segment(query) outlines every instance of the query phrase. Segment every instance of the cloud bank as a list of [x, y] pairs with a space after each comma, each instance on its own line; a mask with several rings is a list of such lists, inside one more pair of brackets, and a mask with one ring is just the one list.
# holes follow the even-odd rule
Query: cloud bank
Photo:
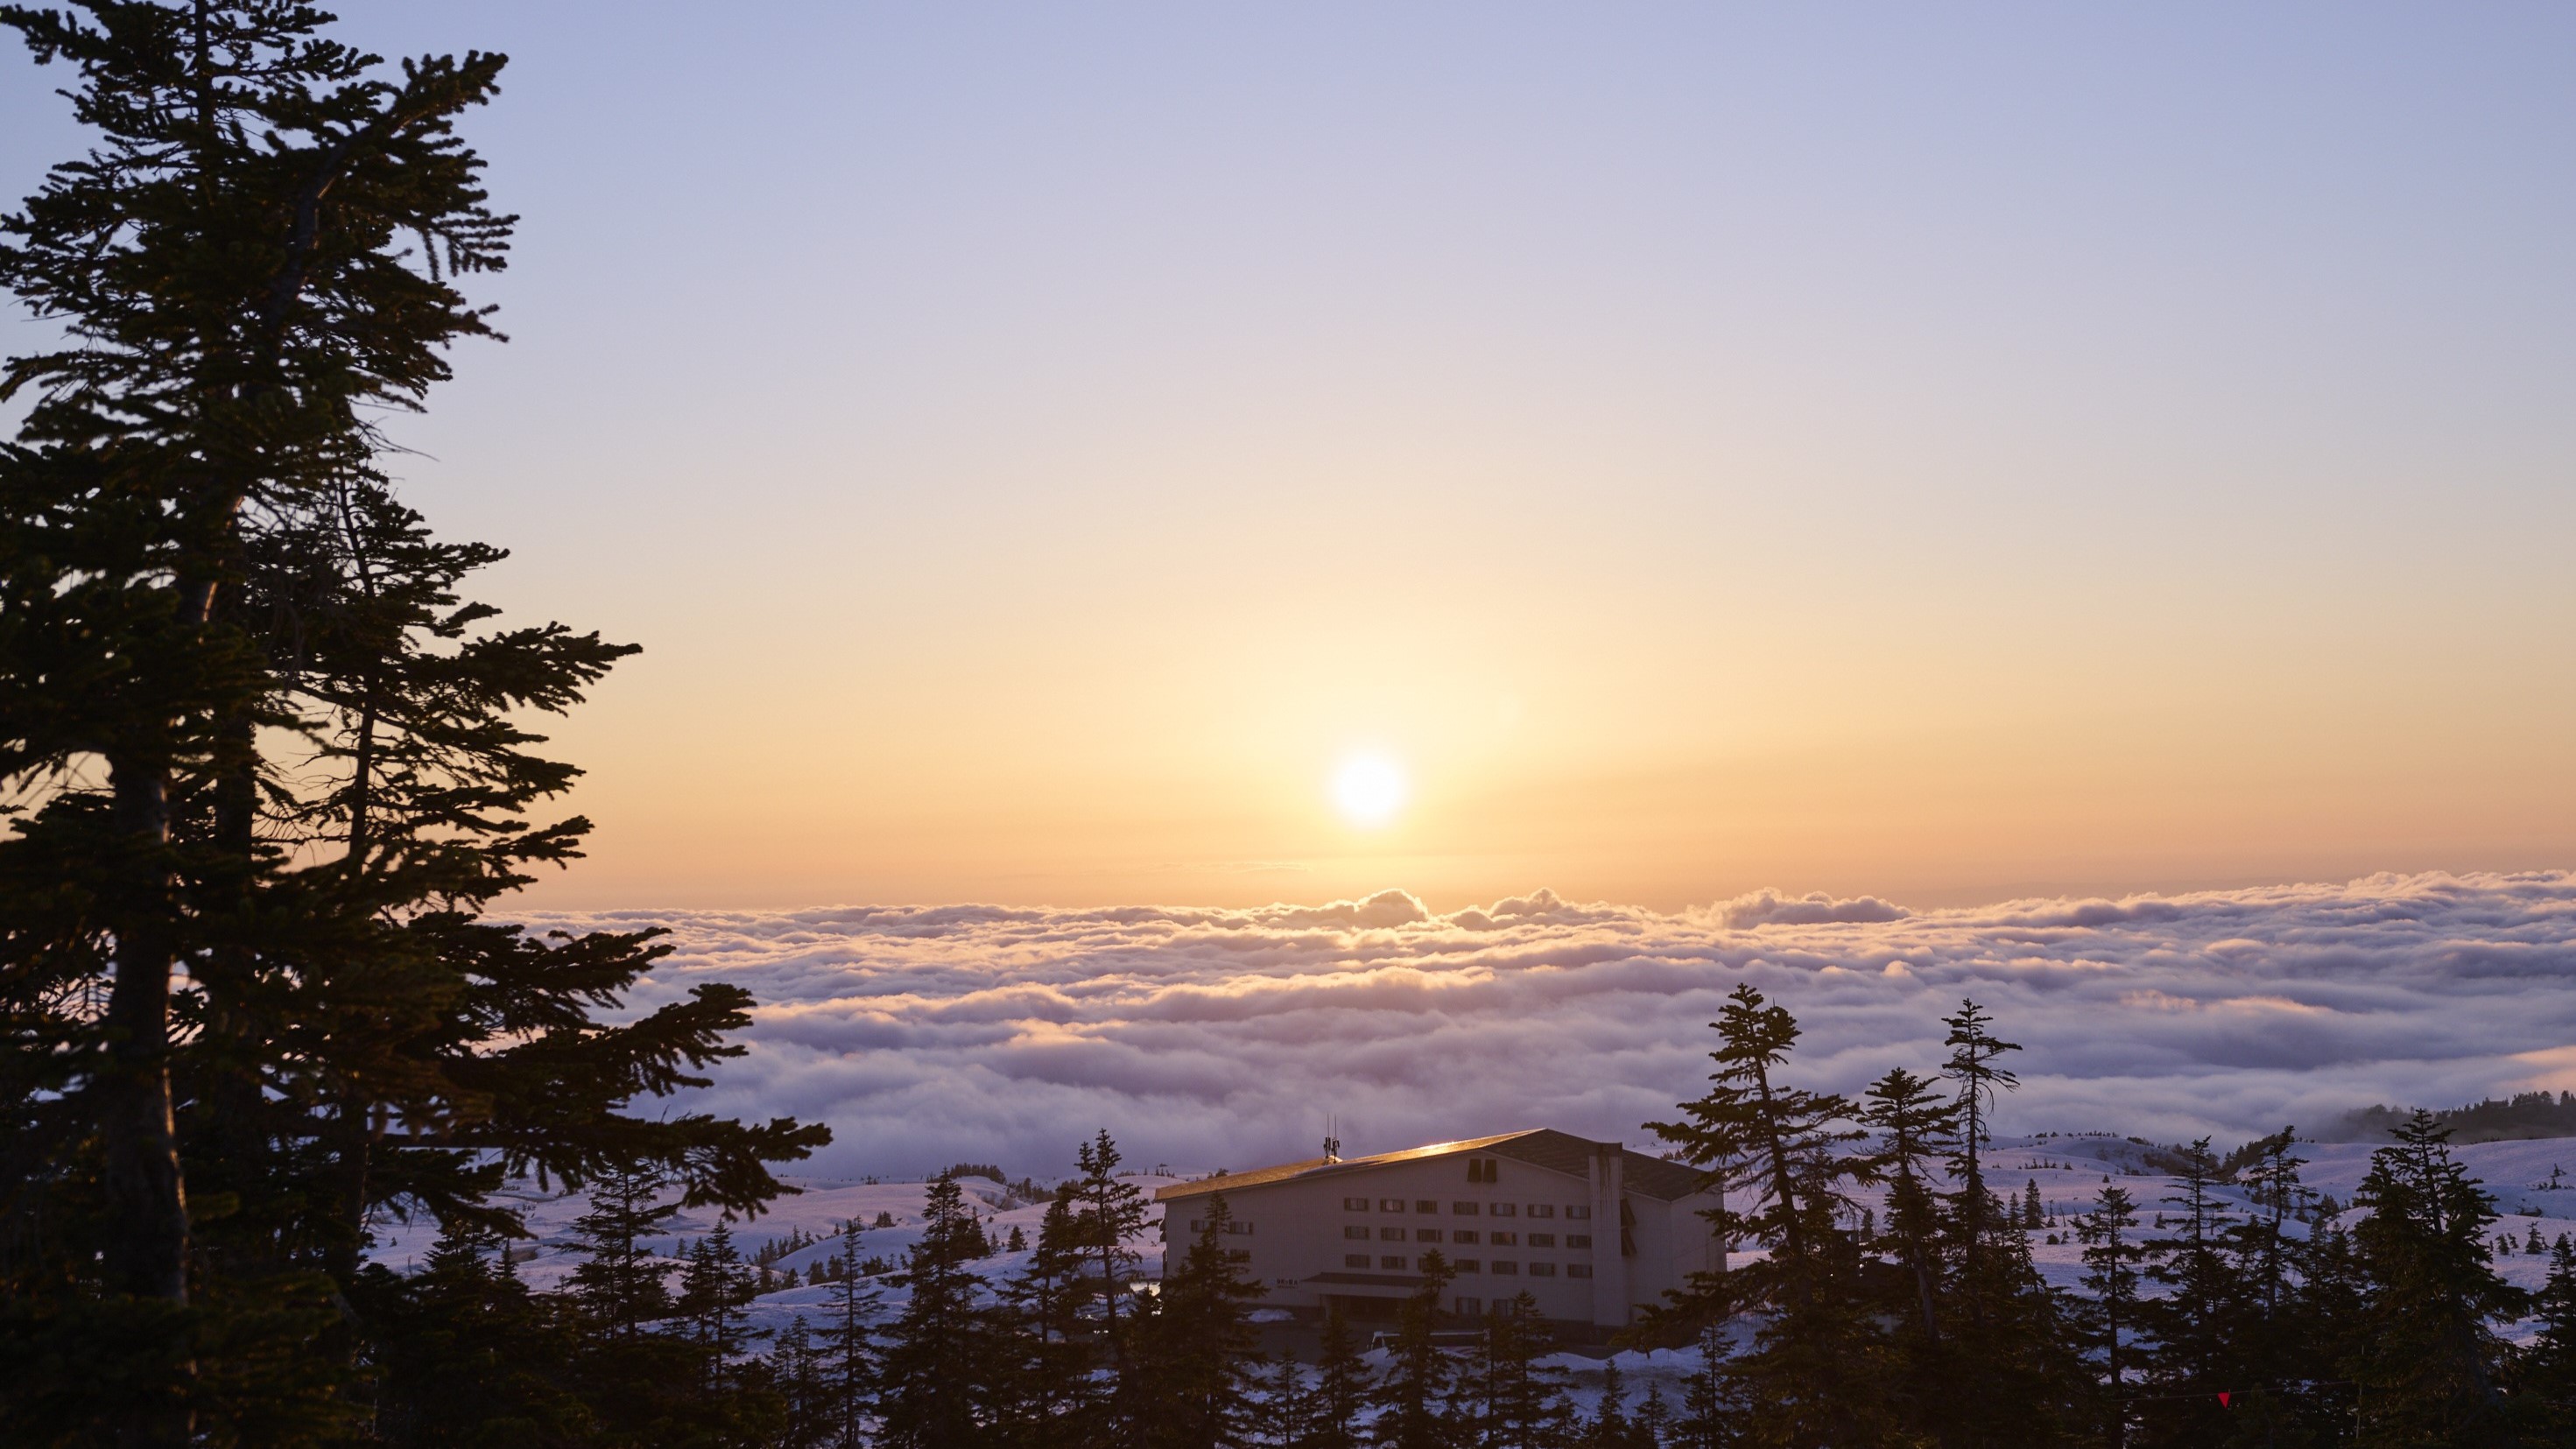
[[1402, 891], [1325, 905], [1216, 909], [847, 908], [772, 914], [627, 912], [531, 918], [537, 927], [667, 925], [678, 948], [637, 999], [645, 1007], [707, 979], [743, 983], [760, 1001], [747, 1053], [686, 1107], [827, 1121], [838, 1137], [815, 1171], [902, 1174], [978, 1159], [1043, 1174], [1069, 1166], [1072, 1144], [1105, 1125], [1137, 1161], [1203, 1168], [1311, 1156], [1332, 1113], [1350, 1153], [1540, 1125], [1643, 1145], [1641, 1126], [1700, 1088], [1717, 1005], [1740, 979], [1791, 1007], [1807, 1030], [1789, 1074], [1802, 1084], [1852, 1091], [1891, 1066], [1934, 1067], [1944, 1014], [1974, 996], [2025, 1049], [2000, 1130], [2111, 1130], [2164, 1138], [2325, 1127], [2349, 1108], [2377, 1102], [2447, 1104], [2518, 1086], [2576, 1087], [2576, 873], [2376, 876], [2347, 883], [1913, 912], [1883, 901], [1760, 893], [1675, 915], [1535, 894], [1441, 916]]

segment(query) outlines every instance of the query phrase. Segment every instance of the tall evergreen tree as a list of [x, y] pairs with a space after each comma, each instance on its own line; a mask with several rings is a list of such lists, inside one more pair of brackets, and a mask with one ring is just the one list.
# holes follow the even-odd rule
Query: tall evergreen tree
[[1076, 1208], [1076, 1183], [1060, 1183], [1042, 1216], [1037, 1242], [1026, 1265], [1006, 1286], [1003, 1296], [1013, 1360], [1003, 1378], [1008, 1401], [1003, 1410], [1011, 1443], [1035, 1449], [1067, 1449], [1096, 1439], [1103, 1400], [1095, 1376], [1098, 1355], [1095, 1322], [1084, 1311], [1093, 1299], [1088, 1273], [1090, 1245]]
[[2154, 1340], [2147, 1378], [2160, 1390], [2142, 1418], [2137, 1442], [2143, 1445], [2204, 1445], [2224, 1442], [2231, 1431], [2228, 1407], [2221, 1405], [2218, 1394], [2241, 1395], [2256, 1386], [2244, 1377], [2237, 1349], [2240, 1283], [2224, 1249], [2234, 1218], [2217, 1192], [2218, 1164], [2205, 1137], [2186, 1149], [2176, 1191], [2163, 1197], [2173, 1233], [2150, 1244], [2147, 1277], [2166, 1291], [2140, 1303], [2140, 1317]]
[[1730, 1346], [1721, 1323], [1710, 1321], [1702, 1323], [1696, 1336], [1697, 1364], [1685, 1389], [1683, 1403], [1670, 1438], [1670, 1449], [1743, 1449], [1755, 1442], [1752, 1433], [1752, 1409], [1742, 1380], [1730, 1370]]
[[828, 1449], [837, 1442], [833, 1397], [823, 1358], [806, 1315], [797, 1314], [779, 1331], [770, 1358], [774, 1384], [781, 1400], [783, 1449]]
[[1390, 1360], [1373, 1396], [1378, 1410], [1368, 1442], [1382, 1449], [1451, 1449], [1462, 1437], [1450, 1403], [1455, 1377], [1454, 1366], [1436, 1343], [1442, 1297], [1455, 1276], [1444, 1255], [1435, 1249], [1417, 1259], [1418, 1285], [1402, 1303]]
[[1573, 1441], [1577, 1449], [1636, 1449], [1634, 1442], [1635, 1427], [1626, 1411], [1626, 1391], [1623, 1378], [1614, 1359], [1604, 1365], [1602, 1390], [1592, 1420], [1577, 1430]]
[[983, 1238], [954, 1175], [944, 1173], [933, 1182], [926, 1204], [923, 1236], [907, 1253], [903, 1278], [911, 1294], [879, 1359], [879, 1442], [887, 1449], [971, 1449], [994, 1441], [989, 1410], [991, 1358], [978, 1301], [986, 1282], [967, 1265], [982, 1254]]
[[1836, 1224], [1851, 1213], [1847, 1186], [1870, 1173], [1869, 1162], [1850, 1148], [1867, 1133], [1849, 1124], [1856, 1110], [1846, 1098], [1788, 1086], [1777, 1077], [1801, 1032], [1794, 1019], [1748, 984], [1739, 984], [1720, 1013], [1710, 1092], [1680, 1106], [1682, 1121], [1646, 1124], [1722, 1190], [1720, 1206], [1707, 1212], [1720, 1243], [1754, 1241], [1768, 1256], [1721, 1275], [1701, 1275], [1657, 1317], [1691, 1323], [1757, 1307], [1766, 1313], [1752, 1352], [1734, 1365], [1753, 1398], [1755, 1415], [1790, 1443], [1813, 1443], [1837, 1449], [1871, 1443], [1888, 1430], [1889, 1339], [1862, 1286], [1858, 1246]]
[[1339, 1305], [1327, 1306], [1321, 1330], [1311, 1412], [1301, 1415], [1291, 1449], [1358, 1449], [1363, 1441], [1361, 1422], [1364, 1408], [1373, 1396], [1375, 1385]]
[[1984, 1259], [1997, 1215], [1994, 1193], [1985, 1180], [1983, 1150], [1990, 1140], [1992, 1113], [1999, 1094], [2018, 1087], [2017, 1075], [1995, 1063], [2021, 1047], [1992, 1035], [1992, 1019], [1973, 1000], [1964, 1000], [1959, 1011], [1943, 1021], [1949, 1029], [1945, 1043], [1952, 1051], [1942, 1071], [1955, 1085], [1955, 1146], [1948, 1163], [1955, 1186], [1952, 1196], [1963, 1293], [1972, 1316], [1985, 1312], [1989, 1290]]
[[386, 1325], [376, 1367], [381, 1379], [372, 1431], [384, 1443], [421, 1449], [507, 1449], [522, 1445], [537, 1449], [588, 1443], [594, 1430], [593, 1417], [564, 1370], [574, 1352], [577, 1325], [561, 1304], [530, 1294], [512, 1269], [501, 1239], [461, 1222], [445, 1229], [418, 1274], [404, 1280], [379, 1267], [364, 1278], [358, 1295], [368, 1312]]
[[747, 1327], [747, 1308], [757, 1293], [750, 1273], [745, 1269], [728, 1224], [720, 1223], [707, 1235], [692, 1243], [674, 1309], [675, 1315], [686, 1320], [705, 1353], [711, 1391], [721, 1389], [733, 1359], [745, 1352], [760, 1333]]
[[2486, 1232], [2495, 1220], [2494, 1202], [2466, 1172], [2449, 1149], [2450, 1128], [2421, 1110], [2394, 1130], [2395, 1143], [2376, 1152], [2356, 1199], [2370, 1213], [2353, 1229], [2358, 1260], [2369, 1281], [2370, 1298], [2353, 1375], [2361, 1381], [2365, 1444], [2484, 1444], [2498, 1442], [2506, 1431], [2497, 1373], [2503, 1350], [2491, 1323], [2520, 1314], [2525, 1296], [2503, 1281], [2492, 1268]]
[[[0, 227], [0, 282], [65, 329], [69, 345], [9, 363], [0, 391], [29, 404], [17, 442], [0, 451], [0, 783], [44, 785], [44, 803], [0, 849], [0, 1011], [14, 1037], [0, 1073], [0, 1185], [48, 1232], [0, 1250], [0, 1333], [57, 1339], [78, 1319], [122, 1365], [88, 1411], [132, 1443], [178, 1443], [208, 1430], [280, 1436], [297, 1393], [311, 1433], [357, 1406], [344, 1391], [372, 1326], [349, 1313], [371, 1216], [415, 1212], [515, 1232], [493, 1189], [522, 1169], [574, 1186], [638, 1161], [673, 1172], [690, 1201], [749, 1211], [780, 1190], [765, 1164], [811, 1150], [820, 1129], [626, 1117], [627, 1100], [687, 1085], [746, 1018], [747, 995], [723, 986], [616, 1028], [594, 1021], [659, 953], [645, 932], [538, 941], [478, 916], [536, 865], [572, 859], [586, 823], [523, 819], [576, 773], [537, 755], [519, 716], [567, 708], [628, 648], [559, 628], [497, 630], [454, 586], [498, 551], [436, 542], [386, 485], [370, 413], [417, 406], [458, 339], [494, 333], [456, 281], [502, 263], [510, 222], [489, 210], [454, 121], [495, 92], [499, 56], [383, 63], [319, 34], [329, 16], [286, 0], [101, 4], [0, 10], [40, 57], [75, 67], [74, 111], [98, 141]], [[297, 1364], [302, 1389], [273, 1374], [244, 1400], [249, 1364]], [[70, 768], [103, 759], [103, 785]]]
[[1123, 1395], [1129, 1375], [1129, 1349], [1126, 1320], [1133, 1315], [1128, 1284], [1141, 1258], [1132, 1243], [1142, 1236], [1149, 1210], [1140, 1189], [1117, 1173], [1124, 1159], [1105, 1128], [1092, 1141], [1078, 1146], [1079, 1177], [1075, 1180], [1076, 1213], [1096, 1276], [1095, 1287], [1103, 1314], [1102, 1337]]
[[1240, 1276], [1230, 1253], [1231, 1210], [1221, 1192], [1205, 1199], [1200, 1228], [1177, 1266], [1167, 1266], [1150, 1328], [1134, 1366], [1140, 1382], [1140, 1433], [1129, 1442], [1172, 1449], [1235, 1449], [1250, 1443], [1255, 1411], [1252, 1379], [1258, 1363], [1258, 1342], [1248, 1312], [1267, 1289]]
[[[491, 329], [445, 277], [499, 265], [510, 221], [489, 211], [452, 122], [493, 93], [498, 56], [416, 62], [398, 83], [371, 75], [376, 59], [315, 38], [316, 11], [279, 3], [175, 6], [99, 2], [67, 11], [0, 8], [41, 62], [68, 61], [78, 72], [73, 111], [95, 140], [0, 227], [0, 283], [67, 334], [63, 347], [13, 359], [0, 376], [0, 396], [29, 402], [19, 441], [0, 456], [0, 782], [53, 786], [51, 797], [0, 859], [11, 974], [78, 982], [106, 999], [102, 1014], [47, 1022], [60, 1103], [38, 1137], [94, 1142], [96, 1305], [131, 1304], [130, 1323], [185, 1333], [192, 1267], [189, 1207], [172, 1079], [175, 1017], [223, 988], [250, 902], [286, 863], [252, 834], [257, 731], [293, 723], [276, 707], [268, 668], [238, 613], [248, 533], [263, 510], [292, 508], [363, 459], [370, 446], [358, 409], [412, 406], [445, 371], [444, 347]], [[191, 1438], [193, 1358], [165, 1338], [154, 1387], [132, 1380], [111, 1412], [129, 1443], [179, 1443]], [[441, 276], [402, 264], [398, 235], [443, 258]], [[78, 764], [104, 761], [103, 789]]]
[[2563, 1235], [2550, 1250], [2550, 1267], [2544, 1285], [2531, 1304], [2540, 1326], [2518, 1366], [2515, 1385], [2516, 1425], [2527, 1441], [2540, 1443], [2576, 1441], [2576, 1244]]
[[1552, 1449], [1553, 1431], [1566, 1405], [1563, 1378], [1539, 1363], [1553, 1345], [1534, 1296], [1525, 1289], [1510, 1300], [1494, 1305], [1485, 1315], [1483, 1341], [1474, 1360], [1467, 1387], [1472, 1416], [1469, 1441], [1480, 1449]]
[[646, 1169], [628, 1169], [612, 1173], [593, 1187], [585, 1212], [574, 1221], [573, 1230], [585, 1260], [572, 1271], [569, 1282], [590, 1316], [615, 1336], [632, 1342], [650, 1324], [666, 1318], [671, 1310], [668, 1261], [655, 1256], [648, 1240], [665, 1231], [679, 1204], [660, 1200], [663, 1184], [658, 1174]]
[[829, 1433], [825, 1441], [836, 1449], [861, 1449], [868, 1405], [877, 1384], [872, 1345], [881, 1294], [861, 1273], [859, 1253], [862, 1229], [854, 1218], [841, 1224], [827, 1309], [817, 1348], [818, 1371], [826, 1398]]
[[2137, 1304], [2147, 1250], [2136, 1234], [2139, 1223], [2133, 1200], [2123, 1188], [2106, 1184], [2101, 1190], [2095, 1209], [2078, 1218], [2076, 1233], [2085, 1267], [2083, 1285], [2090, 1298], [2090, 1346], [2101, 1354], [2104, 1397], [2105, 1440], [2116, 1449], [2127, 1444], [2128, 1380], [2132, 1354], [2131, 1341], [2139, 1331]]
[[1861, 1120], [1880, 1135], [1880, 1147], [1872, 1173], [1887, 1184], [1887, 1227], [1894, 1251], [1912, 1288], [1915, 1321], [1925, 1341], [1937, 1344], [1941, 1337], [1937, 1301], [1940, 1224], [1932, 1187], [1934, 1162], [1951, 1129], [1955, 1109], [1936, 1098], [1931, 1084], [1900, 1067], [1885, 1074], [1867, 1090]]

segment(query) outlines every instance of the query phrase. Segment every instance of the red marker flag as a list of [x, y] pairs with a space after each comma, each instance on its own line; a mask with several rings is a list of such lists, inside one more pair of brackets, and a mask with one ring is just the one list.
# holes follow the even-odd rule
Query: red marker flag
[[2232, 1396], [2232, 1392], [2222, 1391], [2217, 1396], [2222, 1408], [2229, 1407]]

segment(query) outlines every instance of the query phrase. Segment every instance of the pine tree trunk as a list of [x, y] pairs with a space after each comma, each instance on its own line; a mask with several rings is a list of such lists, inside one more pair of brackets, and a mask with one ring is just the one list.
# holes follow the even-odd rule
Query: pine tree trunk
[[[106, 1015], [109, 1038], [107, 1063], [91, 1087], [102, 1138], [108, 1219], [104, 1267], [110, 1290], [184, 1309], [187, 1303], [188, 1226], [184, 1185], [176, 1142], [168, 1062], [170, 987], [176, 952], [169, 924], [172, 884], [164, 854], [169, 838], [168, 780], [160, 765], [119, 757], [111, 761], [114, 821], [120, 838], [142, 859], [136, 888], [115, 918], [114, 978]], [[131, 1446], [185, 1445], [191, 1437], [191, 1418], [185, 1407], [139, 1394], [120, 1425], [119, 1443]]]
[[[186, 1303], [187, 1219], [174, 1130], [167, 1057], [169, 996], [174, 952], [166, 920], [170, 882], [164, 865], [155, 858], [116, 930], [115, 973], [106, 1019], [111, 1035], [109, 1067], [92, 1090], [102, 1093], [98, 1116], [105, 1136], [106, 1188], [115, 1221], [107, 1243], [107, 1275], [120, 1292]], [[112, 767], [116, 821], [124, 837], [156, 857], [168, 841], [167, 779], [156, 769], [120, 761]]]

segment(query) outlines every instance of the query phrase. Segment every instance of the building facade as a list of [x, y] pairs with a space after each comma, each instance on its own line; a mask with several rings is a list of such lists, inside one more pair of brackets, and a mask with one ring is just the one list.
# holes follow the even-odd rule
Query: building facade
[[1266, 1285], [1265, 1305], [1318, 1309], [1338, 1305], [1353, 1319], [1383, 1319], [1421, 1287], [1420, 1259], [1437, 1250], [1455, 1271], [1446, 1307], [1473, 1314], [1528, 1291], [1546, 1319], [1607, 1329], [1621, 1327], [1698, 1271], [1723, 1271], [1723, 1255], [1702, 1212], [1719, 1201], [1690, 1168], [1605, 1143], [1542, 1128], [1353, 1159], [1325, 1158], [1209, 1177], [1160, 1189], [1166, 1247], [1176, 1256], [1201, 1232], [1210, 1198], [1222, 1193], [1233, 1225], [1226, 1242], [1247, 1276]]

